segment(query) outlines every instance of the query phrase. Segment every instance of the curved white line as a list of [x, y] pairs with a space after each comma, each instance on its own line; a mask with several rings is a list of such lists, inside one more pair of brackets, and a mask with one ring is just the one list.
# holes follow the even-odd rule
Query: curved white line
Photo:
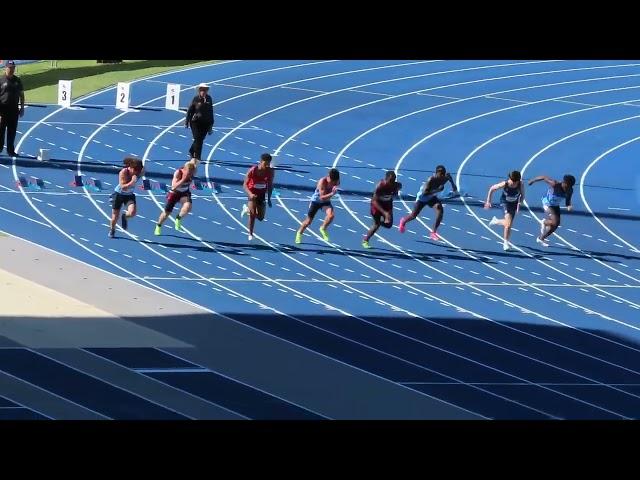
[[[352, 86], [352, 88], [353, 88], [353, 87]], [[155, 199], [154, 198], [154, 200], [155, 200]]]
[[[535, 88], [541, 88], [550, 85], [556, 85], [554, 84], [520, 88], [486, 94], [475, 97], [471, 97], [430, 107], [413, 112], [380, 124], [368, 130], [350, 142], [336, 155], [336, 159], [333, 166], [337, 165], [337, 161], [350, 146], [364, 136], [376, 129], [405, 117], [425, 111], [476, 98], [488, 95], [495, 95], [499, 93], [505, 93], [511, 91], [525, 90]], [[477, 118], [498, 112], [521, 107], [524, 105], [517, 105], [479, 115], [448, 126], [435, 132], [421, 140], [422, 142], [429, 138], [450, 128]], [[540, 103], [565, 98], [569, 98], [588, 94], [599, 93], [610, 91], [615, 91], [639, 88], [638, 86], [634, 86], [630, 87], [620, 87], [612, 89], [607, 89], [571, 95], [556, 97], [531, 103]], [[634, 329], [638, 328], [597, 312], [595, 312], [582, 306], [569, 301], [559, 296], [558, 299], [567, 304], [582, 309], [588, 314], [593, 314], [595, 313], [608, 320], [620, 323]], [[464, 250], [443, 238], [450, 245], [471, 258], [479, 261], [486, 266], [494, 270], [515, 280], [517, 279], [501, 270], [490, 265], [470, 254]], [[401, 157], [396, 166], [396, 171], [398, 171], [400, 165], [403, 160], [413, 148], [417, 147], [417, 144], [413, 144], [415, 145], [410, 149]], [[580, 81], [560, 82], [558, 84], [574, 83], [578, 83], [586, 81], [594, 81], [600, 79], [588, 79]], [[531, 287], [543, 292], [552, 297], [557, 297], [557, 296], [537, 287]], [[244, 125], [264, 115], [264, 113], [251, 119], [243, 124]], [[564, 273], [547, 264], [542, 263], [549, 268], [553, 269], [559, 273], [565, 274]], [[430, 265], [425, 263], [419, 259], [415, 259], [417, 260], [433, 270], [435, 268]], [[602, 290], [604, 293], [613, 297], [620, 298], [609, 292]], [[374, 103], [390, 99], [389, 98], [367, 103], [369, 104]], [[348, 206], [341, 201], [345, 209], [349, 211]], [[294, 102], [279, 108], [282, 108], [299, 102]], [[586, 283], [573, 277], [572, 278], [586, 285]], [[406, 208], [410, 210], [404, 201], [402, 201]], [[621, 104], [626, 103], [630, 100], [626, 100], [625, 102], [618, 102]], [[483, 291], [483, 293], [493, 296], [493, 295]], [[417, 220], [424, 225], [421, 219]], [[628, 302], [625, 298], [620, 300]], [[601, 106], [591, 108], [602, 108]], [[618, 78], [616, 77], [605, 77], [608, 78]], [[530, 256], [527, 252], [522, 252], [524, 253]], [[436, 269], [439, 273], [444, 273]], [[504, 303], [509, 303], [503, 300], [502, 300]], [[520, 281], [524, 284], [527, 282]], [[395, 244], [393, 248], [397, 248]], [[632, 76], [639, 76], [637, 75], [629, 75]], [[213, 152], [212, 150], [209, 159]], [[384, 241], [388, 243], [385, 239]]]
[[[209, 156], [209, 159], [210, 157], [213, 152], [213, 150]], [[233, 218], [231, 214], [230, 215], [228, 211], [226, 212]], [[269, 243], [267, 242], [266, 242], [264, 243]], [[254, 119], [256, 118], [255, 116]], [[352, 86], [352, 88], [353, 88], [353, 87]], [[264, 115], [264, 114], [263, 113], [263, 115]], [[252, 120], [253, 120], [253, 119], [252, 118]], [[247, 121], [247, 123], [248, 123], [248, 122]], [[214, 196], [215, 196], [215, 195], [214, 194]], [[219, 203], [220, 203], [220, 202], [219, 201]], [[224, 209], [224, 206], [223, 207]], [[226, 210], [226, 209], [225, 208], [225, 210]], [[272, 248], [273, 248], [273, 247], [272, 246]]]
[[[231, 130], [218, 141], [213, 147], [207, 159], [210, 159], [217, 147], [238, 129], [257, 119], [290, 106], [334, 94], [359, 88], [376, 85], [390, 83], [400, 81], [459, 72], [480, 70], [493, 68], [524, 65], [531, 64], [555, 62], [557, 60], [550, 60], [548, 61], [537, 61], [489, 65], [460, 69], [456, 69], [409, 76], [367, 83], [335, 90], [295, 101], [285, 105], [277, 107], [252, 118], [251, 120], [243, 122]], [[446, 87], [440, 87], [424, 89], [396, 96], [399, 97], [421, 92], [430, 91]], [[260, 89], [260, 90], [249, 92], [242, 96], [246, 96], [255, 94], [269, 89]], [[385, 68], [389, 68], [395, 65], [384, 67], [378, 67], [360, 70], [361, 71], [375, 70]], [[306, 81], [337, 76], [337, 74], [314, 78], [306, 79]], [[618, 66], [638, 66], [639, 64], [624, 64]], [[280, 86], [283, 86], [301, 82], [289, 82]], [[602, 68], [606, 67], [592, 67], [591, 69]], [[476, 82], [488, 81], [486, 80], [477, 80]], [[208, 175], [208, 163], [207, 165], [207, 177]]]
[[[479, 98], [488, 95], [495, 95], [500, 93], [504, 93], [535, 88], [543, 88], [544, 86], [526, 87], [517, 89], [513, 89], [499, 92], [495, 92], [474, 97], [458, 100], [416, 111], [406, 115], [401, 116], [379, 125], [375, 128], [369, 130], [355, 139], [337, 155], [336, 159], [349, 147], [358, 140], [375, 129], [392, 122], [408, 116], [417, 114], [418, 113], [451, 104], [469, 100], [473, 98]], [[399, 168], [399, 166], [402, 161], [410, 151], [428, 138], [440, 132], [462, 123], [491, 114], [520, 107], [524, 105], [517, 105], [515, 106], [509, 107], [473, 117], [449, 126], [436, 132], [433, 134], [421, 140], [420, 142], [416, 144], [403, 155], [396, 166], [396, 172]], [[308, 98], [296, 101], [273, 109], [256, 116], [251, 119], [240, 124], [236, 129], [256, 120], [258, 118], [290, 106], [309, 100], [346, 90], [348, 89], [341, 89], [335, 91], [326, 93]], [[562, 99], [563, 98], [570, 98], [587, 94], [600, 93], [607, 91], [615, 91], [638, 88], [638, 86], [632, 86], [630, 87], [618, 87], [620, 88], [601, 90], [592, 92], [569, 95], [553, 98], [552, 100]], [[210, 152], [207, 158], [208, 161], [219, 144], [236, 130], [234, 129], [229, 132], [220, 140], [216, 144]], [[408, 94], [403, 94], [387, 98], [367, 103], [370, 104], [375, 103], [403, 96]], [[552, 266], [544, 263], [545, 262], [539, 262], [561, 274], [568, 275]], [[604, 290], [600, 290], [606, 294], [617, 298], [620, 300], [627, 302], [627, 300], [616, 296]], [[412, 77], [406, 77], [401, 79], [395, 79], [382, 82], [374, 82], [373, 84], [384, 83], [392, 81], [402, 80], [406, 78], [414, 78]], [[207, 178], [209, 178], [209, 163], [207, 163], [205, 169]], [[541, 103], [550, 100], [549, 99], [545, 100], [533, 102], [527, 105]], [[566, 82], [559, 82], [559, 84], [565, 83], [580, 83], [577, 81], [570, 81]], [[365, 85], [361, 85], [357, 87], [350, 87], [349, 89], [358, 88], [371, 84], [367, 84]], [[585, 69], [605, 68], [603, 67], [591, 67]], [[631, 77], [640, 76], [636, 74], [637, 75], [629, 75], [623, 77]], [[599, 79], [587, 79], [586, 81], [594, 81]], [[607, 68], [612, 68], [617, 66], [607, 66]], [[257, 92], [251, 92], [245, 95], [253, 94]], [[526, 252], [522, 252], [531, 257], [533, 257]], [[629, 100], [624, 102], [620, 102], [620, 104], [629, 102]], [[431, 89], [424, 89], [423, 91], [433, 90]], [[466, 83], [477, 83], [475, 82], [463, 82]], [[406, 204], [403, 200], [406, 209], [407, 208]], [[419, 223], [423, 223], [419, 218]], [[618, 66], [627, 66], [627, 64]], [[618, 77], [609, 77], [613, 79]], [[601, 107], [592, 107], [596, 109]], [[444, 87], [436, 87], [440, 89]], [[492, 231], [492, 235], [496, 233]], [[637, 66], [637, 63], [632, 65]], [[578, 70], [577, 68], [572, 70]], [[416, 93], [415, 91], [410, 93]], [[574, 279], [576, 277], [570, 277]], [[581, 283], [585, 284], [587, 283], [583, 282]]]
[[[246, 124], [254, 120], [260, 116], [265, 115], [263, 114], [256, 117], [255, 117], [244, 123]], [[577, 83], [581, 81], [572, 81], [570, 82], [558, 82], [561, 83]], [[526, 87], [522, 89], [539, 88], [541, 87], [539, 86], [535, 86], [537, 87]], [[588, 313], [595, 313], [587, 309], [584, 310]], [[588, 79], [585, 81], [593, 81], [598, 79]], [[227, 210], [227, 212], [235, 221], [235, 216], [234, 218]], [[494, 95], [497, 93], [495, 92], [490, 94], [484, 94], [487, 95]], [[213, 152], [213, 151], [209, 154], [209, 158], [210, 158]], [[510, 303], [505, 301], [504, 300], [504, 299], [500, 299], [504, 302], [506, 303]], [[608, 78], [615, 78], [613, 77], [605, 77]], [[523, 90], [521, 89], [513, 89], [516, 90]], [[453, 103], [457, 103], [458, 101], [454, 102], [450, 102]], [[346, 209], [349, 210], [348, 207], [347, 208], [345, 204]], [[617, 89], [611, 89], [614, 90], [619, 90]], [[289, 105], [284, 105], [287, 106], [292, 104], [287, 104]], [[561, 98], [565, 98], [563, 97], [558, 97]], [[292, 102], [295, 103], [299, 103], [297, 102]], [[638, 75], [634, 75], [632, 76], [636, 76]], [[371, 102], [369, 103], [373, 103], [375, 102]], [[279, 149], [277, 150], [280, 150], [280, 146]], [[600, 68], [602, 67], [597, 67]], [[351, 87], [354, 88], [356, 87]], [[628, 87], [631, 88], [633, 87]], [[500, 92], [503, 93], [505, 92]], [[580, 94], [583, 95], [585, 94]], [[434, 107], [429, 107], [432, 108]], [[620, 367], [623, 368], [625, 367]], [[573, 70], [575, 70], [574, 68]], [[282, 108], [281, 106], [280, 108]], [[292, 138], [291, 136], [290, 138]], [[473, 256], [472, 258], [474, 258]], [[514, 278], [513, 276], [512, 278]], [[424, 293], [423, 291], [422, 293]], [[485, 291], [484, 293], [486, 293]], [[573, 328], [575, 328], [574, 326]], [[614, 343], [616, 343], [615, 341]], [[366, 226], [365, 227], [366, 229]]]
[[599, 156], [590, 163], [583, 173], [580, 179], [580, 186], [579, 186], [581, 198], [586, 209], [601, 226], [614, 237], [629, 247], [635, 253], [640, 253], [640, 250], [634, 245], [626, 241], [605, 225], [592, 210], [584, 195], [584, 182], [587, 175], [593, 166], [603, 158], [616, 150], [636, 141], [640, 140], [640, 136], [639, 136], [611, 148]]
[[[474, 149], [463, 161], [458, 170], [457, 179], [460, 179], [461, 172], [466, 162], [482, 148], [496, 140], [513, 132], [539, 123], [543, 123], [553, 119], [586, 111], [630, 102], [630, 100], [623, 102], [618, 102], [601, 106], [586, 108], [548, 117], [522, 125], [493, 137]], [[549, 149], [563, 141], [574, 136], [606, 126], [619, 123], [638, 118], [640, 118], [640, 115], [636, 115], [594, 126], [570, 135], [549, 144], [535, 154], [525, 163], [521, 169], [521, 174], [524, 176], [525, 171], [528, 167], [536, 158]], [[575, 251], [579, 251], [584, 255], [601, 265], [623, 276], [640, 283], [640, 279], [627, 274], [605, 263], [580, 249], [565, 239], [557, 233], [554, 235]], [[465, 206], [476, 219], [481, 224], [494, 235], [501, 238], [499, 234], [491, 229], [481, 221], [473, 211], [468, 206], [463, 197], [462, 200]], [[640, 305], [601, 289], [594, 287], [598, 290], [619, 300], [637, 307]], [[576, 278], [546, 263], [536, 259], [538, 262], [543, 264], [559, 273], [576, 280]], [[537, 217], [532, 210], [526, 200], [523, 203], [527, 208], [531, 216], [539, 222], [543, 221]], [[516, 246], [514, 247], [526, 255], [534, 258], [533, 256]], [[578, 280], [582, 283], [586, 284], [585, 282]]]
[[[159, 292], [175, 300], [179, 300], [195, 307], [205, 308], [184, 298], [178, 296], [167, 290], [160, 287], [129, 271], [115, 263], [109, 260], [93, 250], [87, 247], [61, 229], [57, 224], [40, 211], [27, 195], [22, 187], [18, 187], [24, 199], [32, 208], [37, 213], [51, 226], [68, 239], [85, 250], [121, 271], [139, 280], [144, 283], [135, 282], [130, 279], [124, 279], [132, 283], [154, 291]], [[20, 139], [16, 147], [18, 149], [31, 132], [50, 117], [65, 109], [63, 108], [58, 108], [30, 127]], [[109, 87], [76, 99], [74, 104], [102, 93], [111, 89], [115, 89], [115, 87]], [[17, 180], [17, 169], [16, 160], [14, 156], [12, 164], [14, 179]], [[141, 81], [148, 78], [153, 78], [175, 72], [164, 72], [137, 80]], [[188, 71], [212, 65], [202, 65], [179, 70], [178, 72]], [[111, 275], [118, 276], [113, 273], [92, 265], [94, 267]], [[221, 62], [213, 65], [219, 65], [229, 62]], [[49, 249], [47, 247], [40, 245], [43, 248]], [[29, 241], [26, 238], [22, 240]]]
[[[275, 313], [281, 315], [291, 318], [299, 322], [304, 323], [314, 328], [318, 329], [347, 340], [351, 342], [359, 344], [388, 356], [395, 358], [406, 363], [411, 364], [422, 369], [429, 369], [422, 365], [416, 364], [404, 358], [398, 357], [388, 352], [382, 351], [376, 348], [349, 338], [345, 337], [334, 332], [329, 331], [303, 321], [295, 317], [279, 311], [257, 301], [199, 274], [198, 273], [167, 257], [142, 242], [142, 246], [152, 252], [180, 268], [187, 271], [193, 275], [198, 277], [204, 281], [215, 285], [242, 298], [250, 303], [254, 303], [264, 309], [271, 310]], [[111, 122], [129, 112], [123, 112], [110, 120], [97, 129], [88, 137], [80, 151], [78, 162], [78, 173], [81, 173], [80, 164], [83, 153], [93, 137], [103, 128]], [[221, 252], [218, 252], [224, 257], [243, 268], [248, 269], [254, 273], [264, 277], [266, 279], [270, 278], [250, 268]], [[93, 199], [91, 195], [85, 187], [83, 187], [86, 195], [100, 213], [108, 219], [110, 218]], [[284, 284], [279, 284], [284, 288], [288, 290], [294, 291], [300, 295], [305, 297], [309, 300], [319, 303], [324, 303], [315, 299]], [[148, 146], [143, 156], [143, 160], [146, 158], [150, 149], [160, 136], [169, 129], [164, 129]], [[462, 407], [448, 402], [440, 398], [432, 397], [439, 401], [453, 406], [477, 415], [483, 416], [479, 414], [466, 409]], [[197, 239], [210, 248], [215, 249], [210, 245], [194, 235], [186, 229], [184, 230], [193, 237]], [[161, 210], [163, 208], [158, 202], [154, 195], [150, 192], [150, 196]], [[354, 316], [335, 307], [332, 309], [349, 316]], [[246, 95], [244, 94], [223, 101], [219, 103], [227, 102]], [[127, 235], [136, 240], [137, 237], [125, 231]], [[418, 393], [428, 396], [430, 396], [422, 391]], [[539, 411], [540, 414], [550, 415], [545, 412]], [[268, 87], [263, 90], [268, 90], [275, 87]], [[533, 409], [533, 407], [522, 405], [524, 407]], [[436, 372], [441, 375], [448, 376], [440, 372]], [[291, 83], [297, 83], [305, 80], [301, 80], [297, 82], [288, 82]], [[449, 378], [459, 381], [461, 381], [452, 377]], [[513, 400], [505, 398], [505, 400], [513, 401]], [[182, 121], [180, 119], [176, 124]], [[488, 391], [486, 392], [496, 395]], [[403, 388], [409, 388], [405, 386]]]

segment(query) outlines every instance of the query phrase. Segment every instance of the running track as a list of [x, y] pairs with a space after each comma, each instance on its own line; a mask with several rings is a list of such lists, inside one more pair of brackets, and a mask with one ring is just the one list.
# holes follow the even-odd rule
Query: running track
[[[515, 419], [640, 419], [640, 240], [639, 229], [640, 177], [634, 164], [640, 153], [640, 61], [473, 61], [234, 61], [176, 71], [133, 83], [132, 104], [142, 108], [124, 112], [113, 109], [114, 88], [81, 98], [72, 109], [30, 107], [20, 124], [17, 160], [0, 156], [1, 231], [32, 241], [129, 280], [147, 286], [346, 365], [450, 404], [478, 418]], [[168, 183], [174, 168], [187, 159], [191, 133], [183, 127], [184, 113], [163, 110], [166, 82], [183, 84], [183, 107], [201, 81], [212, 84], [216, 115], [215, 134], [206, 138], [206, 164], [198, 170], [202, 178], [220, 184], [221, 192], [194, 191], [194, 208], [179, 234], [168, 220], [159, 238], [152, 231], [164, 201], [163, 194], [137, 190], [139, 216], [113, 240], [107, 239], [108, 196], [116, 180], [116, 167], [127, 154], [145, 159], [147, 179]], [[158, 367], [142, 373], [206, 399], [215, 389], [218, 404], [230, 403], [238, 388], [252, 392], [250, 400], [231, 409], [243, 418], [337, 418], [288, 396], [295, 387], [230, 376], [161, 349], [93, 349], [90, 354], [138, 371], [141, 365]], [[542, 173], [560, 179], [565, 172], [576, 176], [573, 213], [563, 212], [562, 224], [547, 250], [536, 244], [544, 183], [527, 188], [527, 203], [514, 222], [513, 252], [501, 251], [501, 230], [488, 228], [488, 220], [502, 210], [481, 208], [488, 188], [517, 168], [526, 180]], [[387, 169], [395, 169], [404, 186], [402, 200], [395, 202], [395, 223], [412, 208], [414, 193], [439, 162], [445, 164], [466, 196], [446, 201], [441, 243], [428, 240], [433, 212], [427, 208], [402, 236], [395, 227], [374, 237], [370, 252], [360, 248], [361, 238], [370, 225], [369, 198], [373, 187]], [[279, 195], [250, 243], [239, 213], [245, 198], [241, 185], [244, 174], [264, 150], [275, 154]], [[292, 242], [317, 180], [333, 165], [341, 170], [343, 194], [334, 203], [337, 217], [330, 229], [331, 245], [322, 241], [317, 230], [323, 215], [319, 214], [299, 247]], [[0, 349], [0, 370], [25, 379], [37, 368], [57, 370], [64, 367], [41, 352], [18, 348]], [[124, 413], [105, 406], [91, 407], [105, 418], [174, 418], [181, 415], [146, 401]], [[101, 180], [103, 191], [70, 186], [74, 173]], [[17, 188], [18, 176], [44, 180], [43, 190]], [[42, 165], [33, 159], [39, 148], [48, 148], [54, 161]], [[95, 399], [65, 394], [80, 405], [94, 405]], [[10, 403], [1, 413], [26, 411]]]

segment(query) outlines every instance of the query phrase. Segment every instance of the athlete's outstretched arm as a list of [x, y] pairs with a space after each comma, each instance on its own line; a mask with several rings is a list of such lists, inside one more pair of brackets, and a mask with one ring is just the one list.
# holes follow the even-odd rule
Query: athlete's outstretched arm
[[532, 184], [542, 180], [546, 182], [551, 186], [554, 186], [557, 182], [549, 177], [547, 176], [542, 175], [540, 176], [535, 177], [528, 182], [529, 185], [533, 185]]

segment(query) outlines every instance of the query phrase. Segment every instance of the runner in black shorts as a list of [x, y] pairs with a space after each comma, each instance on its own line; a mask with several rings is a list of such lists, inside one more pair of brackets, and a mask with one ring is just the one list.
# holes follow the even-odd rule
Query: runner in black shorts
[[275, 169], [271, 167], [272, 156], [268, 153], [263, 153], [260, 157], [260, 161], [258, 165], [253, 166], [248, 170], [243, 183], [243, 187], [248, 196], [248, 202], [244, 205], [240, 215], [241, 219], [245, 214], [249, 214], [248, 231], [249, 229], [248, 240], [253, 240], [253, 232], [256, 218], [261, 222], [265, 216], [265, 199], [267, 205], [271, 208], [271, 198], [275, 173]]
[[319, 230], [324, 240], [328, 242], [329, 238], [328, 234], [326, 230], [334, 218], [333, 207], [331, 203], [331, 198], [338, 192], [338, 188], [340, 184], [340, 175], [338, 169], [332, 168], [325, 177], [321, 178], [317, 183], [316, 189], [312, 195], [307, 216], [296, 233], [295, 243], [300, 244], [302, 240], [302, 235], [305, 230], [312, 222], [317, 212], [321, 209], [325, 209], [326, 213], [326, 217]]
[[369, 244], [370, 239], [380, 227], [390, 228], [393, 224], [393, 197], [397, 195], [403, 184], [396, 182], [396, 175], [394, 171], [389, 171], [385, 173], [385, 178], [379, 182], [374, 191], [371, 201], [370, 210], [374, 223], [363, 239], [362, 246], [367, 249], [371, 248]]
[[523, 182], [521, 180], [521, 173], [518, 171], [512, 171], [507, 179], [490, 187], [484, 207], [486, 209], [491, 208], [491, 199], [492, 195], [496, 190], [503, 189], [501, 197], [501, 204], [504, 209], [504, 219], [501, 220], [494, 216], [489, 223], [490, 226], [497, 225], [501, 225], [504, 227], [503, 244], [503, 250], [507, 251], [510, 249], [509, 244], [511, 233], [511, 229], [516, 213], [518, 212], [525, 195]]
[[563, 198], [568, 211], [572, 210], [571, 200], [573, 192], [573, 187], [575, 183], [575, 176], [568, 174], [563, 177], [561, 182], [550, 178], [546, 176], [538, 176], [529, 181], [529, 186], [538, 181], [544, 180], [549, 186], [547, 192], [542, 199], [543, 208], [548, 218], [542, 220], [540, 234], [536, 239], [536, 242], [547, 248], [549, 245], [546, 239], [557, 229], [560, 224], [560, 202]]
[[179, 213], [176, 217], [175, 224], [175, 229], [180, 231], [182, 219], [191, 211], [192, 205], [190, 186], [198, 164], [198, 159], [192, 158], [181, 167], [175, 171], [172, 180], [171, 190], [167, 194], [167, 200], [163, 212], [161, 212], [154, 231], [154, 235], [161, 235], [161, 227], [164, 222], [169, 216], [178, 202], [183, 203]]
[[451, 183], [453, 192], [457, 192], [457, 188], [450, 174], [446, 172], [446, 168], [442, 165], [438, 165], [435, 170], [435, 174], [428, 179], [420, 194], [417, 198], [412, 212], [407, 216], [401, 219], [399, 225], [399, 229], [400, 233], [404, 233], [406, 223], [415, 219], [426, 205], [435, 209], [436, 216], [430, 238], [433, 240], [440, 240], [437, 231], [443, 217], [443, 209], [442, 204], [437, 195], [444, 189], [444, 185], [448, 182]]
[[112, 208], [112, 214], [109, 233], [109, 238], [114, 238], [115, 234], [115, 228], [120, 211], [123, 205], [128, 209], [121, 215], [121, 226], [123, 230], [127, 230], [128, 226], [128, 219], [136, 216], [136, 200], [134, 190], [136, 182], [143, 172], [143, 162], [136, 158], [127, 156], [124, 160], [125, 167], [119, 172], [118, 178], [119, 180], [111, 196]]

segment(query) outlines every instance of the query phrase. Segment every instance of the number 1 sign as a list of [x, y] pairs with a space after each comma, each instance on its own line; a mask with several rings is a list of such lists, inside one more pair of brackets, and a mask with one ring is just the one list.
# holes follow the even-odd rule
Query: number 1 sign
[[179, 84], [167, 84], [166, 100], [165, 104], [165, 108], [172, 110], [179, 110], [179, 106], [180, 86]]

